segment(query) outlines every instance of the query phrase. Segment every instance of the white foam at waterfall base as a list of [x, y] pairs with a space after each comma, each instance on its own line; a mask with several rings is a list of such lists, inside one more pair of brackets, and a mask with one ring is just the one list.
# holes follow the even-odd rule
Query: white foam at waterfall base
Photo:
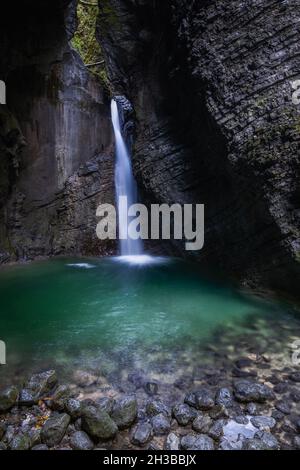
[[164, 264], [170, 261], [170, 259], [165, 257], [156, 256], [152, 256], [144, 254], [142, 255], [125, 255], [113, 258], [115, 261], [131, 265], [139, 265], [139, 266], [143, 265]]
[[84, 269], [91, 269], [96, 267], [97, 266], [87, 263], [73, 263], [67, 264], [68, 267], [72, 267]]

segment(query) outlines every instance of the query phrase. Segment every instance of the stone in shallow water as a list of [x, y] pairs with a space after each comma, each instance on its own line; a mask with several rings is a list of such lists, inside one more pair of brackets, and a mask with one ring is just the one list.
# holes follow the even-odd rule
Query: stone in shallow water
[[132, 425], [136, 419], [138, 410], [137, 401], [135, 396], [126, 396], [117, 400], [114, 405], [112, 410], [111, 417], [117, 425], [119, 429], [125, 429]]
[[148, 381], [144, 384], [144, 388], [147, 394], [152, 396], [157, 394], [158, 392], [158, 383], [154, 381]]
[[29, 380], [25, 387], [25, 391], [26, 390], [33, 395], [34, 399], [40, 398], [45, 394], [51, 391], [57, 383], [57, 376], [55, 370], [50, 370], [38, 374], [34, 374]]
[[242, 450], [243, 446], [243, 439], [241, 439], [236, 442], [231, 442], [226, 439], [221, 439], [219, 447], [220, 450], [229, 451], [238, 450]]
[[290, 373], [289, 379], [290, 377], [290, 380], [294, 381], [292, 382], [300, 383], [300, 372], [295, 372], [291, 374]]
[[211, 427], [213, 422], [211, 418], [208, 416], [203, 416], [201, 415], [196, 417], [192, 424], [192, 427], [194, 431], [205, 434], [209, 432], [210, 427]]
[[202, 387], [197, 390], [193, 392], [191, 392], [187, 394], [184, 401], [189, 405], [197, 409], [202, 410], [208, 410], [213, 408], [215, 404], [215, 396], [213, 392], [208, 388], [204, 387]]
[[82, 410], [82, 418], [81, 416], [82, 429], [87, 432], [89, 436], [93, 438], [107, 440], [112, 438], [117, 434], [118, 428], [116, 424], [105, 411], [102, 410], [93, 406], [85, 406]]
[[234, 384], [234, 393], [237, 400], [241, 402], [255, 402], [264, 403], [265, 401], [274, 399], [275, 397], [273, 392], [268, 386], [254, 382], [248, 381], [239, 381]]
[[213, 423], [213, 424], [209, 430], [208, 435], [215, 440], [219, 440], [223, 435], [223, 429], [226, 424], [226, 421], [222, 419], [220, 419]]
[[169, 432], [170, 428], [170, 419], [168, 418], [163, 414], [158, 414], [152, 418], [151, 422], [153, 429], [154, 434], [157, 435], [163, 435]]
[[278, 450], [280, 447], [279, 443], [275, 436], [267, 432], [261, 432], [261, 431], [257, 433], [255, 437], [260, 439], [263, 442], [266, 447], [266, 449], [273, 450]]
[[219, 389], [216, 395], [216, 404], [219, 405], [226, 407], [231, 407], [233, 402], [231, 391], [227, 388], [223, 388]]
[[48, 406], [53, 410], [59, 411], [63, 411], [65, 406], [65, 401], [70, 395], [70, 390], [68, 386], [64, 385], [59, 385], [56, 389], [48, 403]]
[[4, 412], [7, 411], [12, 408], [15, 404], [17, 400], [18, 396], [18, 391], [16, 387], [12, 386], [0, 391], [0, 412]]
[[152, 430], [152, 426], [148, 423], [139, 423], [133, 430], [131, 437], [131, 442], [135, 445], [142, 446], [146, 444], [151, 439], [153, 431]]
[[251, 423], [257, 428], [261, 430], [268, 430], [273, 428], [276, 424], [276, 422], [274, 418], [267, 416], [257, 416], [251, 418]]
[[78, 400], [71, 398], [70, 398], [66, 400], [64, 406], [66, 413], [71, 416], [72, 419], [75, 420], [79, 418], [81, 414], [81, 402]]
[[12, 450], [29, 450], [31, 446], [31, 441], [29, 436], [25, 434], [19, 433], [21, 434], [16, 435], [11, 441], [9, 445], [9, 448]]
[[214, 450], [214, 443], [212, 439], [208, 436], [203, 434], [189, 434], [181, 438], [181, 448], [184, 450], [205, 450], [209, 451], [210, 450]]
[[22, 389], [20, 392], [19, 396], [18, 403], [20, 406], [31, 406], [37, 403], [38, 399], [35, 395], [34, 393], [29, 390], [25, 389]]
[[166, 450], [175, 450], [173, 451], [179, 450], [180, 444], [180, 440], [178, 436], [174, 433], [170, 433], [166, 438], [165, 447]]
[[31, 444], [31, 446], [35, 446], [41, 444], [41, 429], [31, 429], [28, 434], [30, 438]]
[[293, 448], [297, 450], [300, 450], [300, 436], [295, 436], [293, 440]]
[[146, 405], [146, 412], [148, 416], [154, 416], [158, 414], [163, 414], [166, 416], [171, 416], [171, 411], [169, 407], [160, 401], [158, 400], [149, 400]]
[[288, 403], [284, 401], [280, 401], [275, 404], [276, 409], [282, 413], [288, 415], [286, 414], [290, 414], [290, 407]]
[[70, 416], [64, 413], [62, 414], [57, 414], [50, 417], [46, 422], [43, 427], [41, 432], [41, 436], [42, 442], [46, 444], [47, 446], [52, 447], [59, 444], [63, 438], [66, 432], [68, 426], [70, 422]]
[[256, 415], [258, 413], [257, 406], [255, 403], [250, 403], [252, 402], [248, 403], [247, 408], [246, 406], [246, 411], [247, 411], [249, 415]]
[[188, 425], [191, 422], [196, 418], [197, 414], [197, 412], [187, 404], [178, 404], [173, 407], [173, 415], [177, 421], [179, 425], [184, 426]]
[[97, 404], [102, 411], [104, 411], [110, 415], [112, 414], [113, 408], [115, 404], [115, 400], [113, 398], [107, 397], [103, 397], [98, 400], [97, 399]]
[[73, 449], [78, 450], [92, 450], [94, 446], [94, 444], [86, 433], [82, 431], [77, 431], [71, 435], [70, 444]]
[[254, 439], [246, 439], [244, 442], [243, 446], [243, 450], [279, 450], [280, 446], [276, 438], [272, 435], [264, 432], [260, 436], [259, 432]]

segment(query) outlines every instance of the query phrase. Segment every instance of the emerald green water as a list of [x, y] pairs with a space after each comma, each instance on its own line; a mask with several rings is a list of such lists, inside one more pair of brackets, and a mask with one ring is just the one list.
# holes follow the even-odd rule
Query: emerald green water
[[72, 364], [83, 365], [106, 362], [115, 356], [120, 367], [134, 367], [142, 362], [149, 351], [162, 351], [167, 354], [179, 348], [187, 350], [193, 346], [198, 348], [208, 340], [216, 328], [239, 324], [246, 318], [285, 315], [278, 304], [262, 302], [242, 294], [225, 285], [214, 283], [203, 278], [194, 266], [179, 260], [171, 259], [148, 265], [133, 265], [111, 258], [86, 260], [60, 259], [4, 268], [0, 273], [0, 296], [1, 300], [0, 337], [7, 344], [7, 362], [6, 371], [17, 365], [51, 366]]

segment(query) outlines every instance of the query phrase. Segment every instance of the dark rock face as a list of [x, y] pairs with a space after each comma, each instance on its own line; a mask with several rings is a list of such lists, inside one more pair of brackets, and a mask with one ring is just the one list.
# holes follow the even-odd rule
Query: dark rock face
[[[299, 11], [296, 1], [212, 1], [168, 0], [161, 2], [118, 0], [99, 1], [101, 11], [98, 24], [99, 39], [105, 52], [108, 71], [116, 93], [126, 95], [132, 103], [136, 113], [137, 133], [134, 157], [134, 170], [145, 201], [152, 202], [205, 203], [206, 240], [204, 250], [193, 254], [202, 264], [212, 266], [251, 285], [262, 285], [295, 294], [299, 283], [299, 110], [292, 100], [292, 83], [299, 75]], [[188, 256], [179, 243], [173, 249]]]
[[1, 45], [0, 78], [5, 80], [7, 89], [7, 107], [0, 106], [0, 152], [1, 156], [0, 203], [0, 261], [26, 259], [42, 256], [65, 254], [98, 254], [111, 251], [114, 247], [96, 239], [96, 209], [99, 204], [113, 202], [113, 158], [109, 103], [101, 86], [95, 77], [89, 73], [78, 54], [68, 43], [76, 27], [75, 2], [68, 0], [46, 1], [38, 5], [31, 0], [25, 0], [21, 5], [9, 7], [1, 17], [0, 24]]

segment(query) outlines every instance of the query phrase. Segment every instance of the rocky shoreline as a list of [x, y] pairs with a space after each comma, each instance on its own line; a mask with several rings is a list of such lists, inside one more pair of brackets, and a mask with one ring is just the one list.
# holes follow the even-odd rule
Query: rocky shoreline
[[[250, 353], [242, 357], [228, 360], [226, 367], [215, 356], [213, 368], [204, 364], [192, 373], [188, 372], [167, 385], [148, 378], [139, 370], [130, 373], [118, 389], [100, 385], [99, 379], [90, 372], [81, 370], [74, 371], [74, 382], [66, 384], [59, 383], [57, 374], [53, 369], [32, 375], [27, 382], [18, 387], [10, 386], [0, 391], [0, 450], [46, 450], [50, 449], [67, 450], [111, 450], [115, 449], [184, 450], [263, 450], [300, 449], [300, 366], [284, 365], [280, 368], [278, 358], [274, 352], [269, 355]], [[219, 345], [220, 354], [224, 354], [224, 345]]]

